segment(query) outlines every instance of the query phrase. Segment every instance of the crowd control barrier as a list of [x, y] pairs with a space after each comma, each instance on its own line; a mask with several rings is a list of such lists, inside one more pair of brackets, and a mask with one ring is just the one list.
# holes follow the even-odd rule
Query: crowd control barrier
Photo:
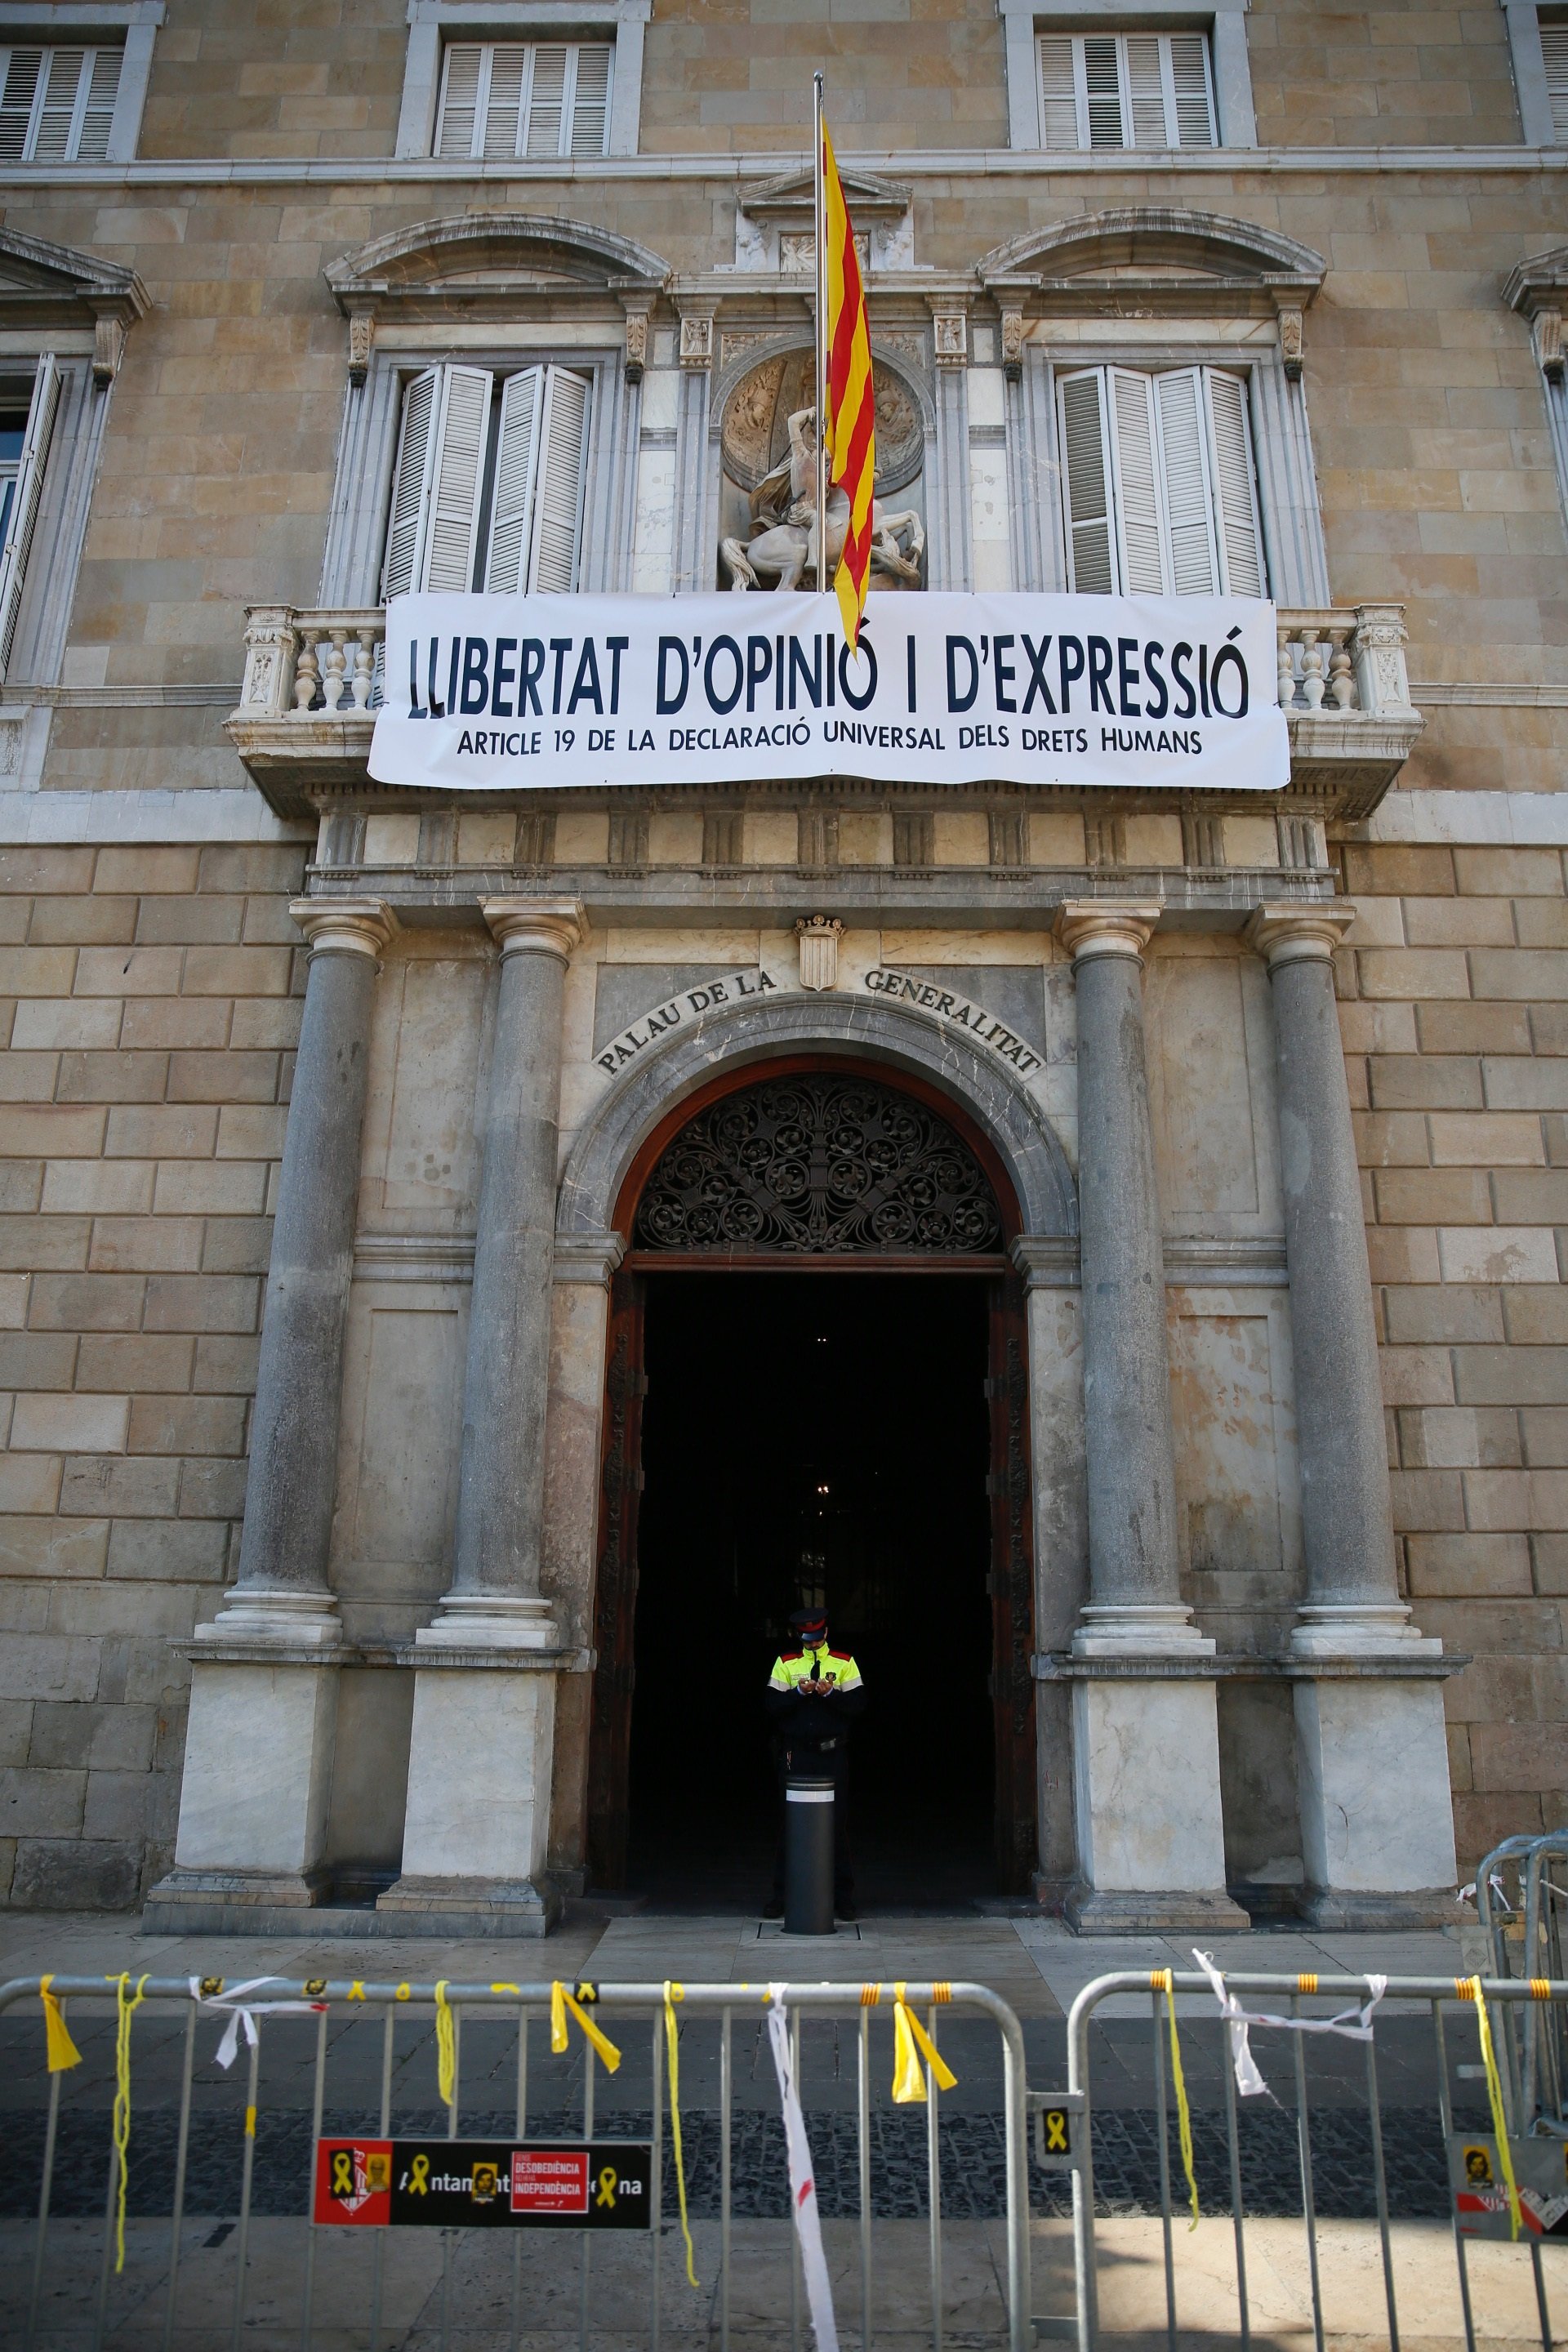
[[[20, 1978], [0, 1986], [0, 2018], [35, 2017], [50, 2073], [29, 2274], [13, 2263], [0, 2338], [33, 2352], [67, 2342], [101, 2352], [129, 2327], [137, 2345], [331, 2343], [390, 2352], [393, 2240], [440, 2242], [417, 2338], [448, 2351], [562, 2327], [563, 2231], [575, 2235], [574, 2315], [580, 2352], [602, 2331], [659, 2347], [671, 2295], [699, 2286], [687, 2190], [700, 2164], [718, 2223], [716, 2269], [700, 2282], [703, 2338], [730, 2352], [732, 2288], [767, 2251], [734, 2218], [738, 2176], [758, 2217], [757, 2167], [736, 2175], [737, 2117], [754, 2158], [763, 2125], [772, 2128], [771, 2281], [797, 2352], [808, 2316], [818, 2352], [836, 2352], [838, 2335], [868, 2352], [877, 2336], [873, 2259], [889, 2110], [872, 2095], [885, 2069], [922, 2152], [924, 2222], [931, 2352], [942, 2352], [944, 2091], [957, 2086], [940, 2043], [948, 2019], [979, 2020], [988, 2079], [1000, 2057], [1005, 2275], [990, 2335], [1011, 2352], [1032, 2347], [1025, 2053], [1018, 2019], [997, 1995], [978, 1984], [491, 1984], [161, 1978]], [[803, 2131], [798, 2091], [830, 2038], [841, 2132], [829, 2210], [858, 2227], [858, 2288], [830, 2307], [808, 2141], [822, 2125], [817, 2105]], [[107, 2024], [114, 2028], [114, 2089], [101, 2239], [57, 2215], [90, 2125], [101, 2177]], [[231, 2308], [192, 2307], [190, 2211], [209, 2218], [217, 2202], [234, 2270]], [[497, 2309], [493, 2263], [481, 2328], [460, 2309], [463, 2252], [496, 2229], [510, 2233], [510, 2311]], [[69, 2230], [72, 2294], [61, 2299], [57, 2244]], [[258, 2148], [273, 2186], [265, 2222], [257, 2221]], [[574, 2060], [583, 2069], [574, 2111], [554, 2105]], [[910, 2280], [900, 2259], [899, 2332], [909, 2332]], [[595, 2246], [603, 2272], [608, 2315], [595, 2313]], [[81, 2034], [92, 2063], [71, 2093]], [[95, 2269], [89, 2313], [80, 2288], [84, 2259]], [[837, 2021], [832, 2037], [802, 2036], [819, 2021]], [[744, 2065], [748, 2105], [737, 2105], [737, 2063]], [[976, 2340], [972, 2301], [963, 2341]]]
[[[1459, 2316], [1468, 2352], [1479, 2344], [1467, 2250], [1472, 2239], [1511, 2239], [1531, 2264], [1542, 2352], [1553, 2346], [1542, 2242], [1568, 2235], [1568, 2143], [1548, 2118], [1527, 2116], [1507, 2086], [1506, 2050], [1522, 2017], [1532, 2013], [1549, 2034], [1561, 2034], [1568, 1980], [1229, 1972], [1208, 1969], [1109, 1973], [1085, 1987], [1072, 2002], [1068, 2027], [1068, 2090], [1061, 2097], [1030, 2092], [1037, 2163], [1071, 2175], [1076, 2311], [1070, 2322], [1047, 2323], [1050, 2333], [1073, 2333], [1080, 2352], [1092, 2352], [1100, 2340], [1100, 2263], [1097, 2255], [1090, 2032], [1108, 2000], [1132, 1994], [1147, 1998], [1157, 2143], [1166, 2338], [1171, 2352], [1184, 2340], [1179, 2252], [1183, 2231], [1199, 2221], [1199, 2170], [1208, 2178], [1210, 2211], [1228, 2212], [1234, 2240], [1235, 2332], [1245, 2352], [1255, 2326], [1248, 2294], [1248, 2232], [1237, 2103], [1268, 2093], [1293, 2128], [1315, 2352], [1325, 2352], [1325, 2295], [1313, 2175], [1312, 2044], [1328, 2035], [1362, 2043], [1364, 2053], [1361, 2106], [1374, 2199], [1388, 2347], [1399, 2352], [1400, 2331], [1375, 2037], [1384, 2000], [1429, 2021], [1438, 2116], [1447, 2158]], [[1182, 2055], [1215, 2052], [1219, 2034], [1224, 2108], [1192, 2112]], [[1342, 2119], [1353, 2074], [1335, 2069], [1331, 2097]], [[1224, 2189], [1214, 2197], [1215, 2127], [1224, 2130]], [[1178, 2025], [1177, 1996], [1205, 1996], [1204, 2013], [1186, 2001]], [[1463, 2084], [1465, 2115], [1456, 2123], [1456, 2078]], [[1215, 2328], [1211, 2304], [1202, 2322], [1205, 2341]]]
[[[1479, 1919], [1489, 1940], [1493, 1972], [1498, 1978], [1568, 1978], [1564, 1957], [1565, 1924], [1568, 1920], [1568, 1828], [1542, 1835], [1513, 1837], [1501, 1843], [1479, 1865], [1474, 1893]], [[1568, 2137], [1568, 2017], [1559, 2006], [1515, 2005], [1504, 2011], [1508, 2023], [1506, 2066], [1511, 2116], [1518, 2131], [1547, 2129]]]

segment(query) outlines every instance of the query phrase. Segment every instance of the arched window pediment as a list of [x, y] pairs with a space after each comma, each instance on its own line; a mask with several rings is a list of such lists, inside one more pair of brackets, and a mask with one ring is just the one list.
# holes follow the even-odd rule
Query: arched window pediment
[[540, 298], [594, 297], [618, 304], [624, 296], [656, 297], [668, 281], [669, 267], [660, 257], [634, 241], [594, 226], [558, 217], [512, 214], [467, 215], [416, 223], [372, 241], [329, 264], [324, 273], [341, 309], [348, 315], [428, 317], [446, 304], [471, 315], [476, 308], [491, 314]]
[[1039, 311], [1082, 310], [1099, 299], [1123, 299], [1134, 289], [1160, 309], [1229, 315], [1308, 307], [1322, 283], [1327, 266], [1320, 255], [1294, 239], [1240, 220], [1165, 207], [1123, 207], [1081, 215], [1013, 240], [986, 255], [978, 265], [978, 277], [998, 301]]

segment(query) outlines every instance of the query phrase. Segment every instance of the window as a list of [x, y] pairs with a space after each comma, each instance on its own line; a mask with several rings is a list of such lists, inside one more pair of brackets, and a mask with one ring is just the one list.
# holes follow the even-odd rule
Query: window
[[60, 399], [61, 373], [56, 359], [47, 354], [40, 361], [26, 410], [14, 410], [0, 398], [0, 492], [4, 508], [0, 517], [0, 676], [8, 668], [16, 636], [23, 588], [42, 502], [46, 469]]
[[572, 593], [577, 583], [590, 382], [584, 375], [555, 365], [534, 365], [509, 374], [451, 363], [425, 371], [410, 379], [405, 393], [384, 565], [383, 598], [412, 593]]
[[608, 44], [449, 42], [446, 48], [434, 152], [441, 158], [594, 158], [607, 153], [613, 52]]
[[1539, 30], [1544, 73], [1546, 102], [1549, 106], [1552, 143], [1568, 143], [1568, 21], [1541, 21]]
[[1191, 148], [1215, 146], [1216, 136], [1208, 38], [1202, 31], [1042, 35], [1037, 39], [1042, 147], [1047, 150]]
[[123, 57], [121, 47], [11, 47], [0, 49], [0, 162], [102, 161], [108, 154]]
[[1058, 380], [1069, 584], [1079, 593], [1262, 596], [1266, 589], [1252, 456], [1247, 383], [1239, 375], [1206, 367], [1188, 367], [1153, 375], [1111, 365], [1071, 372]]

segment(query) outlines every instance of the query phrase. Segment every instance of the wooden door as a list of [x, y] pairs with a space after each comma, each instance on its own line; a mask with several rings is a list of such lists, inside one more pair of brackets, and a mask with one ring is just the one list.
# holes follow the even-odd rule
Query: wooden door
[[1033, 1655], [1035, 1642], [1033, 1523], [1026, 1316], [1021, 1279], [1012, 1275], [990, 1286], [988, 1394], [990, 1408], [989, 1491], [992, 1531], [990, 1586], [993, 1621], [992, 1686], [995, 1736], [995, 1843], [999, 1892], [1016, 1895], [1031, 1894], [1037, 1853], [1037, 1746]]
[[589, 1748], [587, 1852], [591, 1885], [611, 1890], [625, 1885], [628, 1832], [630, 1729], [635, 1676], [634, 1641], [637, 1578], [637, 1525], [642, 1486], [641, 1439], [643, 1400], [647, 1387], [644, 1367], [644, 1285], [640, 1276], [622, 1270], [612, 1280], [608, 1333], [605, 1412], [602, 1453], [602, 1496], [595, 1590], [594, 1644], [596, 1652]]

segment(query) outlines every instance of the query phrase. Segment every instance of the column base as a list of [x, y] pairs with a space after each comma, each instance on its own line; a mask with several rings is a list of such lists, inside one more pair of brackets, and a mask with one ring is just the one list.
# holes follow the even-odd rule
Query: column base
[[1249, 1915], [1225, 1891], [1166, 1890], [1114, 1891], [1098, 1889], [1079, 1881], [1068, 1889], [1063, 1916], [1076, 1934], [1093, 1936], [1185, 1931], [1230, 1933], [1247, 1930], [1251, 1925]]
[[267, 1632], [227, 1611], [192, 1644], [192, 1679], [177, 1837], [168, 1900], [219, 1901], [226, 1908], [306, 1910], [320, 1901], [337, 1717], [341, 1632], [335, 1617], [322, 1622], [326, 1639], [296, 1643], [297, 1623]]
[[143, 1910], [141, 1932], [164, 1934], [271, 1933], [270, 1915], [287, 1913], [292, 1926], [304, 1924], [299, 1916], [319, 1907], [328, 1889], [328, 1874], [321, 1867], [306, 1873], [176, 1868], [148, 1891]]
[[561, 1916], [561, 1896], [547, 1876], [511, 1882], [490, 1879], [405, 1875], [379, 1897], [375, 1909], [378, 1933], [414, 1936], [481, 1937], [543, 1937]]
[[1352, 1893], [1331, 1889], [1307, 1888], [1298, 1898], [1297, 1912], [1303, 1921], [1314, 1928], [1341, 1932], [1392, 1932], [1475, 1926], [1475, 1917], [1452, 1889], [1433, 1888], [1396, 1894]]

